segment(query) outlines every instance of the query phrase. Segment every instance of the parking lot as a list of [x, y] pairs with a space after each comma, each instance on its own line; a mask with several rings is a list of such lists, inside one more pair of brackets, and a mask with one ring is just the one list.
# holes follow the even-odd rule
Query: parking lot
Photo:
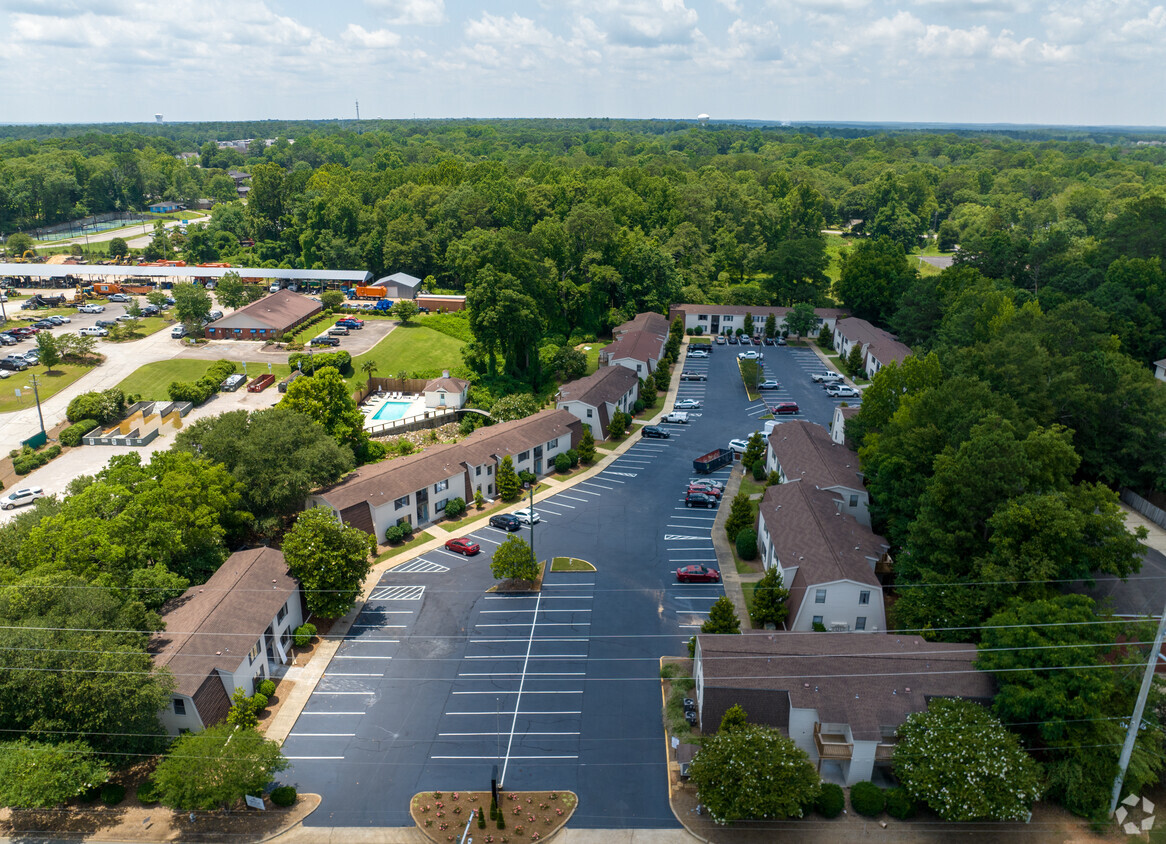
[[[401, 562], [383, 576], [284, 746], [294, 767], [288, 777], [302, 789], [322, 793], [325, 805], [306, 822], [334, 826], [408, 826], [408, 801], [416, 792], [437, 789], [487, 789], [495, 769], [506, 789], [571, 789], [581, 796], [573, 828], [664, 828], [677, 826], [668, 804], [665, 742], [660, 712], [659, 657], [681, 654], [723, 589], [720, 584], [677, 584], [675, 568], [690, 564], [717, 565], [712, 539], [716, 509], [689, 509], [683, 501], [694, 458], [758, 427], [729, 348], [721, 346], [708, 359], [687, 361], [683, 370], [705, 372], [708, 380], [679, 382], [677, 396], [702, 402], [685, 424], [663, 424], [669, 439], [640, 439], [601, 472], [568, 488], [556, 488], [534, 502], [542, 520], [532, 529], [537, 557], [572, 556], [594, 563], [596, 573], [549, 573], [541, 593], [529, 595], [490, 594], [489, 559], [507, 533], [487, 526], [468, 534], [482, 546], [481, 554], [468, 558], [439, 549]], [[794, 349], [766, 347], [766, 375], [778, 378], [812, 421], [827, 422], [834, 404], [808, 376], [825, 368]], [[724, 481], [728, 466], [712, 476]], [[530, 527], [517, 534], [530, 540]]]

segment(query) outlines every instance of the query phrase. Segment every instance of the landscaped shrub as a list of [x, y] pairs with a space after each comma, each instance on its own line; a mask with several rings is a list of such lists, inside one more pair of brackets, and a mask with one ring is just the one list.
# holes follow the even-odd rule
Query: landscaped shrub
[[95, 419], [83, 419], [61, 431], [59, 438], [61, 445], [71, 447], [75, 447], [81, 444], [83, 436], [98, 427], [98, 421]]
[[270, 794], [272, 803], [278, 806], [287, 807], [295, 803], [297, 796], [297, 791], [295, 787], [291, 786], [280, 786], [273, 789]]
[[885, 795], [885, 808], [887, 813], [896, 819], [904, 820], [915, 816], [917, 808], [915, 803], [906, 789], [899, 787], [888, 791]]
[[277, 685], [270, 679], [265, 679], [259, 684], [258, 693], [269, 699], [274, 693]]
[[857, 783], [851, 787], [850, 802], [855, 811], [864, 816], [875, 817], [883, 812], [886, 804], [886, 794], [881, 788], [868, 781]]
[[305, 623], [294, 630], [294, 645], [297, 647], [307, 647], [316, 633], [316, 626], [310, 623]]
[[743, 528], [738, 533], [735, 540], [737, 553], [742, 560], [752, 560], [756, 558], [757, 554], [757, 532], [751, 528]]
[[633, 405], [633, 412], [638, 415], [643, 412], [646, 406], [644, 400], [641, 398], [637, 398]]
[[335, 368], [342, 374], [348, 376], [352, 375], [351, 355], [346, 351], [336, 351], [338, 352], [304, 353], [294, 353], [289, 355], [288, 362], [293, 370], [299, 369], [306, 375], [310, 375], [319, 369], [330, 366]]
[[763, 481], [766, 477], [765, 460], [757, 460], [752, 467], [752, 474], [754, 479], [758, 481]]
[[411, 537], [413, 532], [413, 526], [407, 522], [403, 522], [386, 529], [386, 541], [391, 544], [404, 541]]
[[565, 453], [560, 453], [555, 458], [555, 470], [562, 473], [568, 472], [571, 467], [570, 457]]
[[23, 447], [13, 459], [14, 471], [19, 475], [25, 475], [46, 464], [60, 454], [62, 449], [59, 445], [55, 444], [39, 451], [34, 451], [28, 446]]
[[99, 423], [108, 423], [121, 418], [126, 405], [126, 398], [119, 388], [111, 388], [103, 391], [93, 391], [80, 394], [70, 401], [66, 413], [67, 420], [74, 424], [84, 419], [97, 419]]
[[447, 500], [444, 512], [447, 517], [452, 518], [457, 518], [463, 515], [466, 510], [466, 501], [460, 497], [455, 497]]
[[153, 780], [147, 780], [138, 786], [136, 794], [137, 799], [140, 803], [147, 804], [158, 803], [157, 787]]
[[484, 506], [485, 502], [485, 498], [480, 489], [475, 490], [474, 499], [475, 509], [481, 510]]
[[570, 467], [574, 468], [578, 466], [580, 459], [579, 452], [574, 448], [567, 450], [566, 454], [569, 460]]
[[486, 825], [486, 818], [480, 805], [477, 811], [477, 824], [479, 829], [485, 829]]
[[845, 796], [842, 788], [834, 783], [823, 783], [818, 797], [816, 801], [815, 808], [818, 813], [827, 818], [837, 817], [845, 807]]
[[102, 787], [100, 795], [103, 802], [108, 805], [116, 805], [120, 803], [124, 800], [126, 792], [125, 786], [113, 783], [107, 783]]
[[257, 712], [267, 708], [268, 704], [268, 696], [258, 692], [252, 696], [253, 706], [254, 710]]

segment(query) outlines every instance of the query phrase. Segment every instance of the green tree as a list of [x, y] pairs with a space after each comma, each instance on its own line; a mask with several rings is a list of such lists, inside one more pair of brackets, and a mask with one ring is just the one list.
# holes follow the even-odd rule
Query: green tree
[[654, 380], [650, 377], [640, 380], [639, 398], [643, 400], [646, 408], [653, 408], [658, 400], [658, 394]]
[[732, 601], [726, 596], [722, 595], [711, 605], [708, 617], [701, 625], [701, 634], [740, 634], [740, 621], [736, 614]]
[[843, 258], [837, 289], [843, 304], [854, 311], [854, 315], [884, 326], [893, 314], [901, 295], [916, 277], [916, 272], [910, 265], [902, 246], [887, 238], [880, 238], [859, 241]]
[[847, 374], [853, 379], [865, 377], [866, 372], [865, 367], [865, 363], [861, 345], [857, 342], [853, 344], [851, 349], [845, 360], [845, 366]]
[[376, 538], [356, 528], [338, 523], [332, 511], [326, 508], [313, 508], [302, 513], [284, 539], [282, 548], [290, 573], [301, 581], [309, 612], [327, 618], [338, 618], [352, 607], [371, 568], [371, 557], [376, 551]]
[[590, 425], [584, 424], [579, 446], [578, 450], [580, 459], [584, 464], [589, 464], [594, 461], [596, 454], [596, 448], [594, 439]]
[[377, 361], [371, 358], [361, 363], [360, 370], [366, 375], [368, 383], [371, 383], [373, 377], [378, 367]]
[[312, 489], [336, 482], [353, 468], [354, 458], [350, 448], [338, 444], [320, 423], [281, 406], [251, 413], [241, 410], [201, 419], [181, 431], [176, 438], [175, 447], [204, 457], [225, 466], [240, 483], [248, 510], [262, 523], [290, 515], [301, 507]]
[[135, 319], [140, 318], [142, 314], [139, 300], [133, 296], [125, 306], [125, 311], [127, 315]]
[[495, 549], [490, 567], [492, 575], [498, 580], [510, 580], [533, 581], [537, 579], [540, 568], [534, 557], [531, 546], [524, 540], [516, 536], [511, 536]]
[[153, 777], [159, 797], [164, 804], [180, 810], [227, 808], [247, 794], [259, 795], [278, 772], [286, 769], [290, 765], [280, 751], [278, 743], [266, 739], [254, 729], [240, 728], [223, 723], [209, 728], [200, 733], [191, 733], [179, 737], [158, 765]]
[[725, 711], [719, 728], [719, 732], [730, 732], [748, 727], [748, 716], [744, 709], [738, 704], [734, 704]]
[[236, 309], [242, 306], [246, 301], [244, 290], [244, 283], [238, 273], [232, 270], [227, 272], [216, 282], [214, 291], [215, 297], [220, 305], [225, 308]]
[[510, 421], [525, 418], [538, 412], [540, 408], [540, 400], [531, 393], [514, 393], [498, 398], [493, 404], [490, 410], [491, 418], [497, 422]]
[[171, 294], [175, 301], [174, 312], [179, 321], [190, 327], [198, 326], [209, 313], [212, 306], [211, 296], [201, 286], [191, 283], [178, 283], [173, 286]]
[[932, 698], [926, 711], [912, 713], [900, 728], [893, 759], [895, 775], [911, 797], [927, 805], [945, 821], [960, 822], [982, 820], [1021, 821], [1026, 819], [1033, 803], [1042, 794], [1039, 765], [1020, 747], [1017, 737], [1006, 730], [988, 710], [976, 703], [956, 698]]
[[764, 330], [764, 336], [767, 338], [772, 339], [776, 338], [777, 334], [776, 319], [775, 314], [771, 312], [767, 315]]
[[806, 809], [812, 806], [820, 790], [819, 777], [808, 756], [778, 729], [753, 725], [706, 736], [690, 767], [690, 780], [697, 788], [699, 799], [717, 823], [724, 824], [740, 820], [778, 819], [803, 816]]
[[734, 497], [731, 504], [730, 512], [725, 525], [726, 533], [730, 541], [734, 541], [738, 532], [742, 529], [751, 526], [754, 521], [751, 504], [748, 495], [739, 491]]
[[407, 324], [415, 316], [419, 313], [419, 308], [415, 301], [403, 298], [396, 301], [390, 309], [390, 313], [400, 321], [402, 325]]
[[766, 441], [759, 431], [755, 431], [750, 436], [747, 442], [746, 448], [742, 456], [742, 465], [750, 470], [759, 461], [764, 461], [767, 448]]
[[513, 461], [510, 455], [505, 455], [500, 463], [497, 472], [497, 487], [500, 498], [507, 502], [516, 500], [521, 493], [521, 484], [515, 471]]
[[46, 808], [58, 806], [104, 783], [108, 777], [108, 770], [88, 745], [81, 741], [66, 741], [53, 744], [29, 741], [26, 737], [16, 741], [0, 743], [0, 805], [16, 808]]
[[40, 331], [36, 336], [37, 347], [39, 354], [40, 363], [46, 367], [46, 372], [51, 372], [55, 366], [61, 362], [61, 355], [59, 350], [57, 338], [47, 331]]
[[7, 238], [6, 247], [8, 254], [12, 257], [22, 257], [28, 252], [33, 250], [34, 246], [33, 239], [27, 234], [23, 232], [16, 232]]
[[763, 576], [755, 586], [750, 611], [753, 628], [764, 629], [769, 623], [778, 626], [787, 619], [789, 611], [788, 603], [789, 590], [784, 587], [781, 575], [775, 566], [766, 570]]
[[166, 309], [168, 302], [168, 296], [166, 292], [161, 290], [156, 289], [149, 292], [146, 297], [148, 302], [160, 310]]
[[625, 434], [631, 421], [630, 415], [617, 408], [613, 413], [609, 421], [609, 436], [614, 439], [619, 439]]
[[806, 337], [811, 335], [818, 323], [818, 318], [812, 304], [808, 302], [799, 302], [792, 307], [785, 317], [785, 326], [788, 332], [799, 337]]
[[749, 336], [752, 337], [754, 333], [754, 321], [751, 313], [746, 313], [744, 318], [743, 327], [744, 333]]
[[819, 347], [829, 350], [833, 349], [833, 334], [830, 329], [829, 324], [824, 321], [818, 335], [817, 342]]
[[115, 237], [109, 242], [108, 253], [111, 257], [118, 258], [124, 257], [128, 255], [130, 251], [126, 240], [120, 237]]
[[329, 290], [322, 293], [320, 297], [323, 305], [326, 310], [335, 310], [345, 303], [345, 297], [342, 292], [335, 290]]
[[298, 378], [290, 384], [280, 406], [303, 415], [320, 423], [328, 433], [339, 444], [350, 448], [358, 461], [364, 461], [368, 456], [369, 439], [364, 427], [364, 418], [352, 397], [342, 377], [336, 368], [327, 366], [319, 369], [309, 377]]
[[587, 364], [586, 356], [583, 352], [569, 346], [562, 346], [554, 355], [551, 361], [551, 371], [557, 379], [563, 382], [573, 381], [582, 377], [586, 374]]
[[226, 716], [226, 723], [232, 726], [248, 729], [257, 727], [259, 715], [263, 707], [259, 706], [259, 701], [256, 696], [249, 696], [244, 688], [236, 688], [232, 696], [232, 705]]
[[173, 245], [162, 221], [158, 220], [154, 225], [154, 231], [150, 242], [143, 250], [143, 256], [149, 260], [154, 261], [166, 259], [170, 259], [173, 253]]

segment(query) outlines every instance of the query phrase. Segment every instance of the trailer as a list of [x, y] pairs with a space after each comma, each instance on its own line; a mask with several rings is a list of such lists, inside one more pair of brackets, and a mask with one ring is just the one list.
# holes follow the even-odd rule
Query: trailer
[[386, 298], [388, 293], [387, 288], [376, 286], [357, 286], [355, 289], [355, 298], [360, 299], [379, 299]]
[[699, 474], [708, 474], [733, 463], [734, 459], [734, 452], [730, 449], [718, 448], [693, 460], [693, 470]]

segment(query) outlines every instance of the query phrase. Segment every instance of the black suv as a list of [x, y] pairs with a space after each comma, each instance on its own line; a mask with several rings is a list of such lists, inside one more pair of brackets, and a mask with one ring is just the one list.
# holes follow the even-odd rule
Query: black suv
[[717, 499], [712, 495], [698, 492], [688, 492], [685, 498], [686, 507], [697, 507], [716, 508], [718, 505]]
[[647, 438], [670, 438], [670, 434], [668, 430], [658, 426], [646, 426], [641, 429], [641, 436]]
[[518, 530], [523, 526], [516, 516], [509, 514], [500, 514], [489, 517], [489, 525], [493, 527], [513, 532]]
[[340, 341], [337, 337], [324, 336], [314, 337], [310, 342], [310, 346], [340, 346]]

